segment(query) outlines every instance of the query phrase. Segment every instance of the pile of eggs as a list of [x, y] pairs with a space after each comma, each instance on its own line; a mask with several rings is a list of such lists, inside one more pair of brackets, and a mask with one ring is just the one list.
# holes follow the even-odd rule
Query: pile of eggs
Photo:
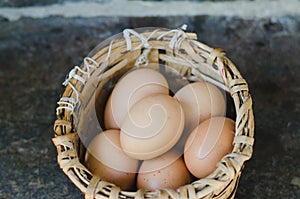
[[231, 152], [233, 148], [232, 142], [234, 137], [235, 125], [234, 121], [225, 116], [226, 106], [226, 100], [220, 89], [212, 84], [202, 81], [188, 84], [179, 89], [172, 97], [169, 93], [168, 82], [162, 74], [152, 68], [138, 68], [127, 73], [118, 81], [107, 101], [104, 113], [105, 130], [94, 137], [87, 148], [84, 163], [93, 174], [104, 180], [115, 184], [124, 190], [146, 189], [151, 190], [165, 188], [176, 189], [191, 182], [197, 178], [204, 178], [215, 170], [217, 162], [225, 155]]

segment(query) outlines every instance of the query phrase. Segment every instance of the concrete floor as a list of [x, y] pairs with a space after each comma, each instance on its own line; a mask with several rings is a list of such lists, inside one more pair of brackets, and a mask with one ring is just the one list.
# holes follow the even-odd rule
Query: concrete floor
[[285, 198], [295, 199], [300, 198], [300, 84], [300, 64], [299, 60], [300, 46], [300, 15], [288, 14], [277, 16], [246, 18], [238, 15], [234, 16], [223, 16], [203, 15], [199, 14], [194, 16], [172, 16], [114, 17], [110, 16], [94, 17], [76, 17], [50, 16], [39, 18], [22, 18], [18, 20], [11, 21], [4, 17], [0, 17], [0, 159], [0, 195], [0, 199], [21, 198], [81, 198], [81, 193], [62, 172], [56, 162], [56, 150], [51, 141], [53, 134], [52, 126], [55, 119], [55, 107], [63, 88], [61, 84], [69, 71], [74, 65], [78, 65], [91, 49], [103, 40], [121, 31], [125, 28], [147, 27], [152, 26], [174, 28], [186, 23], [191, 31], [196, 32], [199, 36], [199, 40], [213, 47], [221, 47], [227, 52], [227, 56], [234, 62], [248, 82], [254, 103], [255, 119], [255, 143], [253, 157], [246, 165], [241, 179], [236, 198], [253, 198], [257, 199], [276, 198], [280, 199]]

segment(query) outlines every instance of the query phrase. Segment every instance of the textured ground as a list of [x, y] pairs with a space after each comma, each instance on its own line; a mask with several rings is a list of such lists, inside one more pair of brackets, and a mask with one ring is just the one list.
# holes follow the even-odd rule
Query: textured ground
[[255, 119], [255, 144], [253, 158], [247, 163], [241, 179], [236, 198], [253, 198], [257, 199], [274, 198], [300, 198], [300, 64], [299, 60], [300, 48], [300, 16], [288, 15], [277, 17], [245, 19], [238, 17], [202, 16], [154, 17], [113, 17], [79, 18], [50, 17], [39, 19], [24, 18], [12, 22], [0, 17], [0, 151], [0, 198], [80, 198], [81, 194], [58, 167], [56, 160], [56, 150], [51, 141], [53, 134], [52, 128], [55, 117], [55, 107], [63, 88], [61, 84], [69, 70], [75, 65], [80, 64], [83, 58], [90, 50], [104, 39], [119, 32], [128, 27], [138, 27], [153, 26], [175, 28], [186, 22], [190, 30], [198, 33], [200, 41], [204, 42], [213, 47], [222, 47], [237, 66], [248, 82], [254, 103]]

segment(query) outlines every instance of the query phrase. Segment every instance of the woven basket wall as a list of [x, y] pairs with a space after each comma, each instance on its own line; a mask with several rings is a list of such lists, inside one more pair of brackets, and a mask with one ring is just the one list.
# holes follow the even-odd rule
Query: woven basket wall
[[[59, 165], [63, 171], [78, 188], [82, 191], [85, 198], [169, 198], [234, 198], [238, 183], [245, 161], [251, 158], [254, 140], [254, 120], [252, 108], [252, 102], [247, 83], [238, 70], [221, 49], [217, 48], [212, 48], [198, 41], [196, 35], [192, 33], [187, 33], [180, 29], [171, 30], [157, 29], [151, 29], [135, 30], [127, 29], [118, 37], [112, 38], [96, 47], [84, 60], [80, 67], [76, 66], [69, 74], [64, 84], [66, 86], [56, 110], [57, 118], [54, 124], [55, 135], [53, 142], [57, 148]], [[106, 182], [93, 175], [82, 163], [85, 148], [83, 142], [88, 142], [89, 135], [83, 135], [82, 131], [86, 128], [100, 128], [86, 124], [86, 116], [90, 115], [101, 121], [98, 113], [94, 113], [95, 105], [103, 106], [112, 88], [119, 78], [127, 71], [137, 67], [151, 67], [158, 70], [172, 69], [180, 78], [190, 81], [204, 80], [212, 83], [226, 91], [232, 100], [235, 113], [236, 134], [233, 142], [234, 146], [232, 153], [227, 155], [219, 162], [215, 171], [205, 178], [197, 180], [190, 184], [181, 187], [177, 190], [162, 189], [151, 192], [144, 190], [138, 190], [134, 192], [124, 191], [110, 182]]]

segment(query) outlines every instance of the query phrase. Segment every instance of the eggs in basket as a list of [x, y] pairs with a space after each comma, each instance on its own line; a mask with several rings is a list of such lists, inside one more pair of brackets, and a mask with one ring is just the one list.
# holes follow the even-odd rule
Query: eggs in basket
[[174, 93], [169, 87], [168, 80], [159, 71], [146, 67], [141, 67], [130, 71], [121, 76], [112, 91], [106, 103], [103, 116], [104, 120], [105, 130], [94, 137], [88, 146], [84, 162], [88, 169], [94, 174], [105, 180], [112, 182], [124, 190], [146, 189], [153, 190], [164, 188], [176, 189], [183, 185], [191, 183], [193, 179], [205, 177], [214, 170], [221, 158], [232, 151], [235, 125], [233, 120], [226, 117], [226, 102], [224, 93], [217, 87], [210, 83], [203, 81], [188, 83]]
[[87, 199], [96, 198], [234, 198], [244, 162], [252, 157], [254, 138], [254, 119], [252, 107], [252, 101], [246, 81], [221, 49], [210, 47], [198, 41], [196, 34], [179, 29], [170, 30], [157, 28], [145, 28], [143, 29], [125, 29], [122, 33], [102, 42], [84, 58], [82, 65], [73, 67], [63, 84], [66, 87], [56, 109], [57, 118], [54, 124], [55, 135], [53, 142], [57, 148], [59, 165], [63, 171], [82, 192]]

